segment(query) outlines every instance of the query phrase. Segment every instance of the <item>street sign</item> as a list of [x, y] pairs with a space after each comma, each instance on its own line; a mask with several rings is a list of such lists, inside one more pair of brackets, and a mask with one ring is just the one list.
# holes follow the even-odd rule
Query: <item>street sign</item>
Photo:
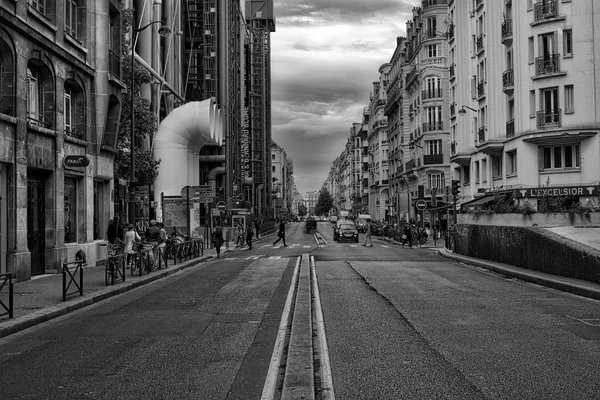
[[69, 155], [65, 157], [63, 162], [65, 167], [87, 167], [89, 164], [89, 159], [84, 155]]
[[421, 199], [415, 203], [416, 208], [421, 211], [426, 209], [427, 207], [427, 203], [425, 200]]
[[226, 203], [222, 201], [221, 201], [216, 204], [217, 209], [219, 209], [221, 211], [225, 211], [226, 209]]
[[446, 195], [449, 195], [451, 191], [451, 190], [450, 186], [445, 186], [445, 191]]
[[438, 203], [437, 205], [437, 197], [432, 197], [431, 200], [431, 205], [433, 208], [437, 207]]
[[197, 186], [184, 186], [181, 191], [181, 195], [184, 200], [195, 198], [201, 199], [199, 200], [203, 202], [206, 198], [210, 199], [214, 197], [215, 195], [212, 185], [201, 185]]
[[432, 196], [436, 196], [437, 194], [437, 189], [438, 191], [437, 187], [433, 187], [432, 189], [431, 187], [431, 194]]

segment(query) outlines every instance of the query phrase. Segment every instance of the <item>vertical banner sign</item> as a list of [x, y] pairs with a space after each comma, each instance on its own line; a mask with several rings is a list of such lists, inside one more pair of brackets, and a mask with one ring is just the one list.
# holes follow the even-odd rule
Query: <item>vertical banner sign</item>
[[249, 70], [250, 66], [249, 48], [249, 44], [244, 45], [245, 58], [245, 63], [243, 71], [243, 80], [245, 86], [243, 104], [243, 110], [240, 141], [241, 145], [241, 169], [242, 185], [245, 178], [251, 176], [250, 153], [250, 142], [249, 119], [249, 111], [251, 99], [250, 93], [251, 85], [251, 75]]

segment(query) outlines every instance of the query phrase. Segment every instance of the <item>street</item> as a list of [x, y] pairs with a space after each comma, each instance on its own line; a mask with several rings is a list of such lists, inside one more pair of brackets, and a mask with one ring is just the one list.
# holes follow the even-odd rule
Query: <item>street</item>
[[[286, 247], [272, 247], [273, 235], [255, 243], [252, 250], [233, 250], [216, 259], [182, 271], [155, 282], [0, 340], [0, 368], [2, 372], [2, 398], [13, 399], [130, 399], [260, 399], [264, 391], [286, 301], [299, 257], [311, 255], [318, 283], [334, 392], [337, 399], [589, 399], [598, 398], [600, 358], [600, 303], [440, 258], [433, 249], [406, 249], [373, 236], [374, 247], [362, 247], [363, 234], [358, 243], [334, 243], [331, 223], [319, 222], [318, 229], [324, 240], [317, 243], [313, 235], [304, 233], [304, 223], [287, 224]], [[285, 369], [293, 368], [282, 360], [275, 398], [279, 398]]]

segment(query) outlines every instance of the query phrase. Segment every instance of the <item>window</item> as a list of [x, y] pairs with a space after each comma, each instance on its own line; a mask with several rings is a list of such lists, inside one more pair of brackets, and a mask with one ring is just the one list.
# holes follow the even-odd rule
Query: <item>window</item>
[[528, 11], [533, 9], [533, 0], [527, 0], [527, 9]]
[[43, 115], [42, 111], [43, 107], [43, 94], [41, 86], [38, 81], [38, 70], [27, 68], [27, 116], [29, 121], [43, 123]]
[[105, 211], [104, 203], [104, 182], [98, 181], [94, 181], [94, 187], [93, 208], [94, 212], [93, 219], [93, 240], [98, 240], [103, 239], [106, 228], [106, 224], [104, 220], [104, 209]]
[[77, 2], [74, 0], [65, 0], [65, 32], [72, 37], [77, 38]]
[[272, 154], [272, 160], [275, 160], [275, 154]]
[[77, 242], [77, 183], [75, 178], [65, 177], [64, 184], [64, 242], [66, 243]]
[[502, 157], [500, 156], [493, 156], [492, 159], [492, 177], [493, 179], [502, 177]]
[[[470, 166], [468, 165], [463, 167], [463, 185], [470, 185]], [[460, 177], [459, 178], [460, 180]]]
[[574, 112], [574, 86], [572, 85], [565, 85], [564, 89], [565, 107], [565, 113], [570, 113]]
[[530, 118], [534, 118], [536, 115], [536, 107], [535, 94], [535, 90], [530, 90], [530, 94], [529, 98], [530, 102], [530, 112], [529, 114]]
[[479, 161], [475, 161], [474, 166], [475, 182], [477, 185], [480, 181], [480, 165]]
[[425, 141], [425, 144], [426, 154], [430, 155], [441, 154], [442, 154], [442, 140], [440, 139], [438, 140], [431, 140]]
[[274, 166], [272, 166], [272, 172], [275, 173], [276, 171], [276, 167]]
[[534, 51], [534, 39], [533, 37], [529, 37], [528, 40], [528, 61], [530, 64], [534, 63], [535, 54]]
[[487, 182], [487, 160], [482, 160], [481, 162], [482, 182], [485, 183]]
[[518, 151], [515, 150], [507, 152], [506, 153], [507, 160], [506, 165], [507, 171], [507, 175], [512, 175], [517, 174], [517, 152]]
[[552, 169], [557, 170], [561, 170], [575, 168], [580, 168], [580, 160], [579, 156], [580, 152], [580, 147], [579, 143], [574, 145], [554, 146], [544, 147], [540, 148], [542, 160], [542, 169], [547, 170]]
[[427, 47], [426, 45], [427, 57], [438, 57], [439, 52], [438, 47], [440, 46], [436, 45], [428, 45]]
[[570, 29], [567, 29], [563, 30], [563, 57], [569, 57], [573, 56], [572, 37], [572, 30]]
[[7, 42], [0, 38], [0, 113], [11, 115], [14, 115], [15, 87], [13, 82], [14, 76], [13, 70], [14, 66], [14, 61], [13, 53]]
[[29, 5], [37, 11], [41, 13], [42, 14], [46, 14], [46, 0], [29, 0]]
[[110, 21], [109, 44], [109, 72], [117, 78], [121, 78], [121, 45], [120, 41], [121, 33], [121, 16], [119, 10], [110, 3]]
[[428, 174], [428, 180], [429, 188], [438, 188], [440, 193], [442, 188], [443, 189], [445, 185], [444, 179], [444, 175], [441, 173], [430, 173], [432, 174]]

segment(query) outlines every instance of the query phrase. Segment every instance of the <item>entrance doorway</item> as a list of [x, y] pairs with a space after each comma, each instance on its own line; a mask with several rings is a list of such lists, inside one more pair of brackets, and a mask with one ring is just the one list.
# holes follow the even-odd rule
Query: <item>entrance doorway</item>
[[28, 200], [27, 223], [27, 234], [28, 246], [31, 256], [31, 276], [45, 273], [45, 184], [43, 179], [34, 177], [28, 179]]

